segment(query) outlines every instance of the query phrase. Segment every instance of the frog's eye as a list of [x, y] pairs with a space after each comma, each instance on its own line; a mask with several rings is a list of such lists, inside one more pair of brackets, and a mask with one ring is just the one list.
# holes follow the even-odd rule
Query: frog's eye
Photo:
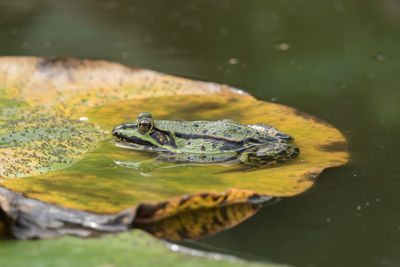
[[137, 118], [137, 119], [141, 120], [140, 119], [148, 118], [152, 118], [152, 115], [150, 113], [146, 112], [143, 112], [139, 114]]
[[147, 118], [143, 119], [138, 122], [138, 128], [139, 132], [143, 134], [152, 130], [153, 128], [153, 121], [151, 119]]

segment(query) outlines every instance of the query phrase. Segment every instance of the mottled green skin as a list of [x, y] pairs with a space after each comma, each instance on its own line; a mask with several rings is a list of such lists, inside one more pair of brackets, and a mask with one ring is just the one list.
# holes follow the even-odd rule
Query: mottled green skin
[[[137, 129], [140, 118], [135, 121], [123, 124], [113, 129], [113, 134], [116, 138], [118, 145], [138, 150], [159, 152], [160, 158], [164, 160], [173, 161], [204, 163], [211, 163], [236, 161], [248, 164], [261, 164], [259, 165], [282, 163], [287, 160], [296, 157], [299, 152], [298, 148], [291, 142], [292, 138], [270, 126], [261, 124], [255, 125], [243, 125], [230, 120], [208, 121], [178, 121], [156, 120], [149, 119], [153, 124], [153, 128], [144, 134]], [[147, 113], [145, 117], [150, 117], [151, 115]]]

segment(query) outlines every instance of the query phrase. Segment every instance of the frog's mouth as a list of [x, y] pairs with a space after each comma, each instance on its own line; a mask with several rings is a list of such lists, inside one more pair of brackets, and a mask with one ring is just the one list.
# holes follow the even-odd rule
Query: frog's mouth
[[135, 147], [141, 147], [149, 149], [155, 148], [158, 147], [151, 143], [134, 136], [128, 136], [115, 131], [113, 131], [112, 134], [115, 138], [118, 143], [122, 143], [124, 146], [129, 145], [127, 146], [131, 145]]

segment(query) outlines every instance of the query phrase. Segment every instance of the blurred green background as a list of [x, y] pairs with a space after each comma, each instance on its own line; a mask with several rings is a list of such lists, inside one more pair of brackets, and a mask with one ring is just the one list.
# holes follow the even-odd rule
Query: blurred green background
[[301, 266], [400, 266], [400, 179], [399, 175], [400, 123], [400, 0], [329, 0], [323, 1], [273, 0], [210, 0], [86, 1], [37, 0], [15, 1], [0, 0], [0, 55], [66, 56], [93, 59], [103, 59], [191, 78], [228, 84], [246, 90], [259, 99], [285, 104], [307, 112], [325, 120], [341, 130], [349, 141], [351, 161], [348, 165], [324, 171], [313, 188], [298, 197], [283, 199], [278, 203], [264, 208], [254, 217], [234, 228], [203, 240], [186, 242], [188, 246], [227, 253], [254, 260], [267, 260]]

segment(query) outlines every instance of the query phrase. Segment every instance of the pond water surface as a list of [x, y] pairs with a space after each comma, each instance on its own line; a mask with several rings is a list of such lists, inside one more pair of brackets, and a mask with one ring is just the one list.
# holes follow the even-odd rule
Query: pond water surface
[[285, 104], [312, 114], [330, 123], [342, 131], [349, 142], [351, 161], [345, 166], [324, 171], [311, 189], [296, 197], [283, 199], [275, 205], [264, 207], [254, 216], [238, 226], [202, 240], [186, 242], [188, 246], [231, 254], [250, 259], [287, 263], [298, 266], [400, 266], [400, 226], [400, 183], [398, 175], [400, 118], [400, 2], [395, 0], [268, 1], [263, 0], [245, 1], [210, 0], [200, 1], [37, 1], [0, 2], [0, 55], [68, 56], [95, 59], [104, 59], [190, 78], [224, 83], [246, 90], [259, 99]]

